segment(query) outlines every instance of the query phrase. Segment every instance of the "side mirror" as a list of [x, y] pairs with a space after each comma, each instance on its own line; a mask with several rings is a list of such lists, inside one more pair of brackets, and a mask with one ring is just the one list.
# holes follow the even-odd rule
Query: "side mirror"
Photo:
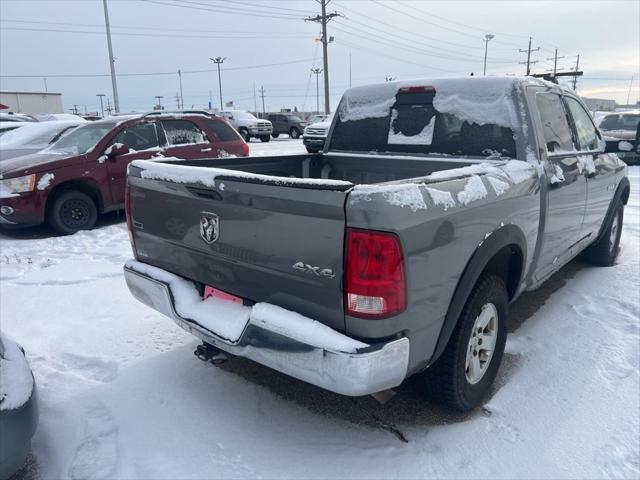
[[638, 151], [638, 142], [633, 140], [626, 140], [612, 139], [606, 139], [605, 153], [622, 153], [633, 152]]
[[115, 143], [109, 147], [105, 150], [105, 154], [109, 160], [112, 160], [119, 156], [124, 155], [130, 152], [130, 148], [123, 144], [119, 143]]

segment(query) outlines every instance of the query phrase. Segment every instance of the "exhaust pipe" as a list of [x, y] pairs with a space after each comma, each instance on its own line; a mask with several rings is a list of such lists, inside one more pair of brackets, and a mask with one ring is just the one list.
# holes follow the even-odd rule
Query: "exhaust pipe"
[[224, 352], [216, 347], [204, 342], [198, 346], [194, 352], [194, 355], [199, 359], [205, 362], [210, 362], [217, 365], [224, 363], [229, 359], [228, 355]]

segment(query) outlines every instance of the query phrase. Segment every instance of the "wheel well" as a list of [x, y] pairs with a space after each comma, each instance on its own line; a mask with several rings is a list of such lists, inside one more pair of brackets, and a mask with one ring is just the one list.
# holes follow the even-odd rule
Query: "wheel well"
[[492, 257], [484, 268], [483, 272], [491, 273], [503, 279], [507, 288], [508, 295], [510, 301], [515, 295], [519, 285], [523, 269], [523, 254], [519, 246], [515, 244], [511, 244], [502, 248]]
[[622, 192], [621, 194], [621, 198], [623, 202], [624, 205], [626, 205], [628, 201], [630, 193], [630, 189], [627, 185]]
[[51, 204], [56, 197], [64, 193], [71, 191], [79, 191], [91, 197], [97, 207], [99, 212], [103, 212], [103, 200], [100, 191], [93, 185], [85, 181], [77, 180], [71, 180], [57, 185], [47, 197], [46, 208], [47, 215]]

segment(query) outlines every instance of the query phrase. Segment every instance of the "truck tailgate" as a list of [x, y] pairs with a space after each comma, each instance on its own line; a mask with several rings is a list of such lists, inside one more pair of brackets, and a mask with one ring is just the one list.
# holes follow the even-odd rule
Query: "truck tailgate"
[[129, 195], [136, 255], [139, 260], [250, 301], [271, 303], [315, 319], [335, 329], [344, 330], [344, 318], [342, 300], [343, 247], [345, 226], [345, 203], [348, 185], [325, 188], [314, 188], [313, 184], [297, 184], [280, 181], [266, 182], [220, 175], [204, 184], [191, 178], [183, 181], [145, 176], [146, 171], [132, 166], [129, 173]]

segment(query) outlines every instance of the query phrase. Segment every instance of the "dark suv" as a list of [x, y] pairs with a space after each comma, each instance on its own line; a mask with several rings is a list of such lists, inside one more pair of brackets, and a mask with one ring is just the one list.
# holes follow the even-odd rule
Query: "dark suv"
[[281, 134], [288, 134], [293, 139], [299, 138], [302, 134], [307, 123], [298, 116], [292, 113], [276, 113], [272, 114], [269, 114], [267, 118], [273, 124], [273, 133], [271, 134], [273, 138], [277, 138]]
[[31, 226], [46, 222], [59, 233], [68, 234], [94, 227], [98, 214], [123, 208], [128, 164], [134, 160], [158, 157], [174, 157], [187, 160], [248, 155], [249, 147], [240, 136], [223, 118], [205, 113], [152, 113], [111, 117], [79, 127], [46, 149], [36, 153], [6, 160], [0, 164], [0, 226], [9, 227]]

